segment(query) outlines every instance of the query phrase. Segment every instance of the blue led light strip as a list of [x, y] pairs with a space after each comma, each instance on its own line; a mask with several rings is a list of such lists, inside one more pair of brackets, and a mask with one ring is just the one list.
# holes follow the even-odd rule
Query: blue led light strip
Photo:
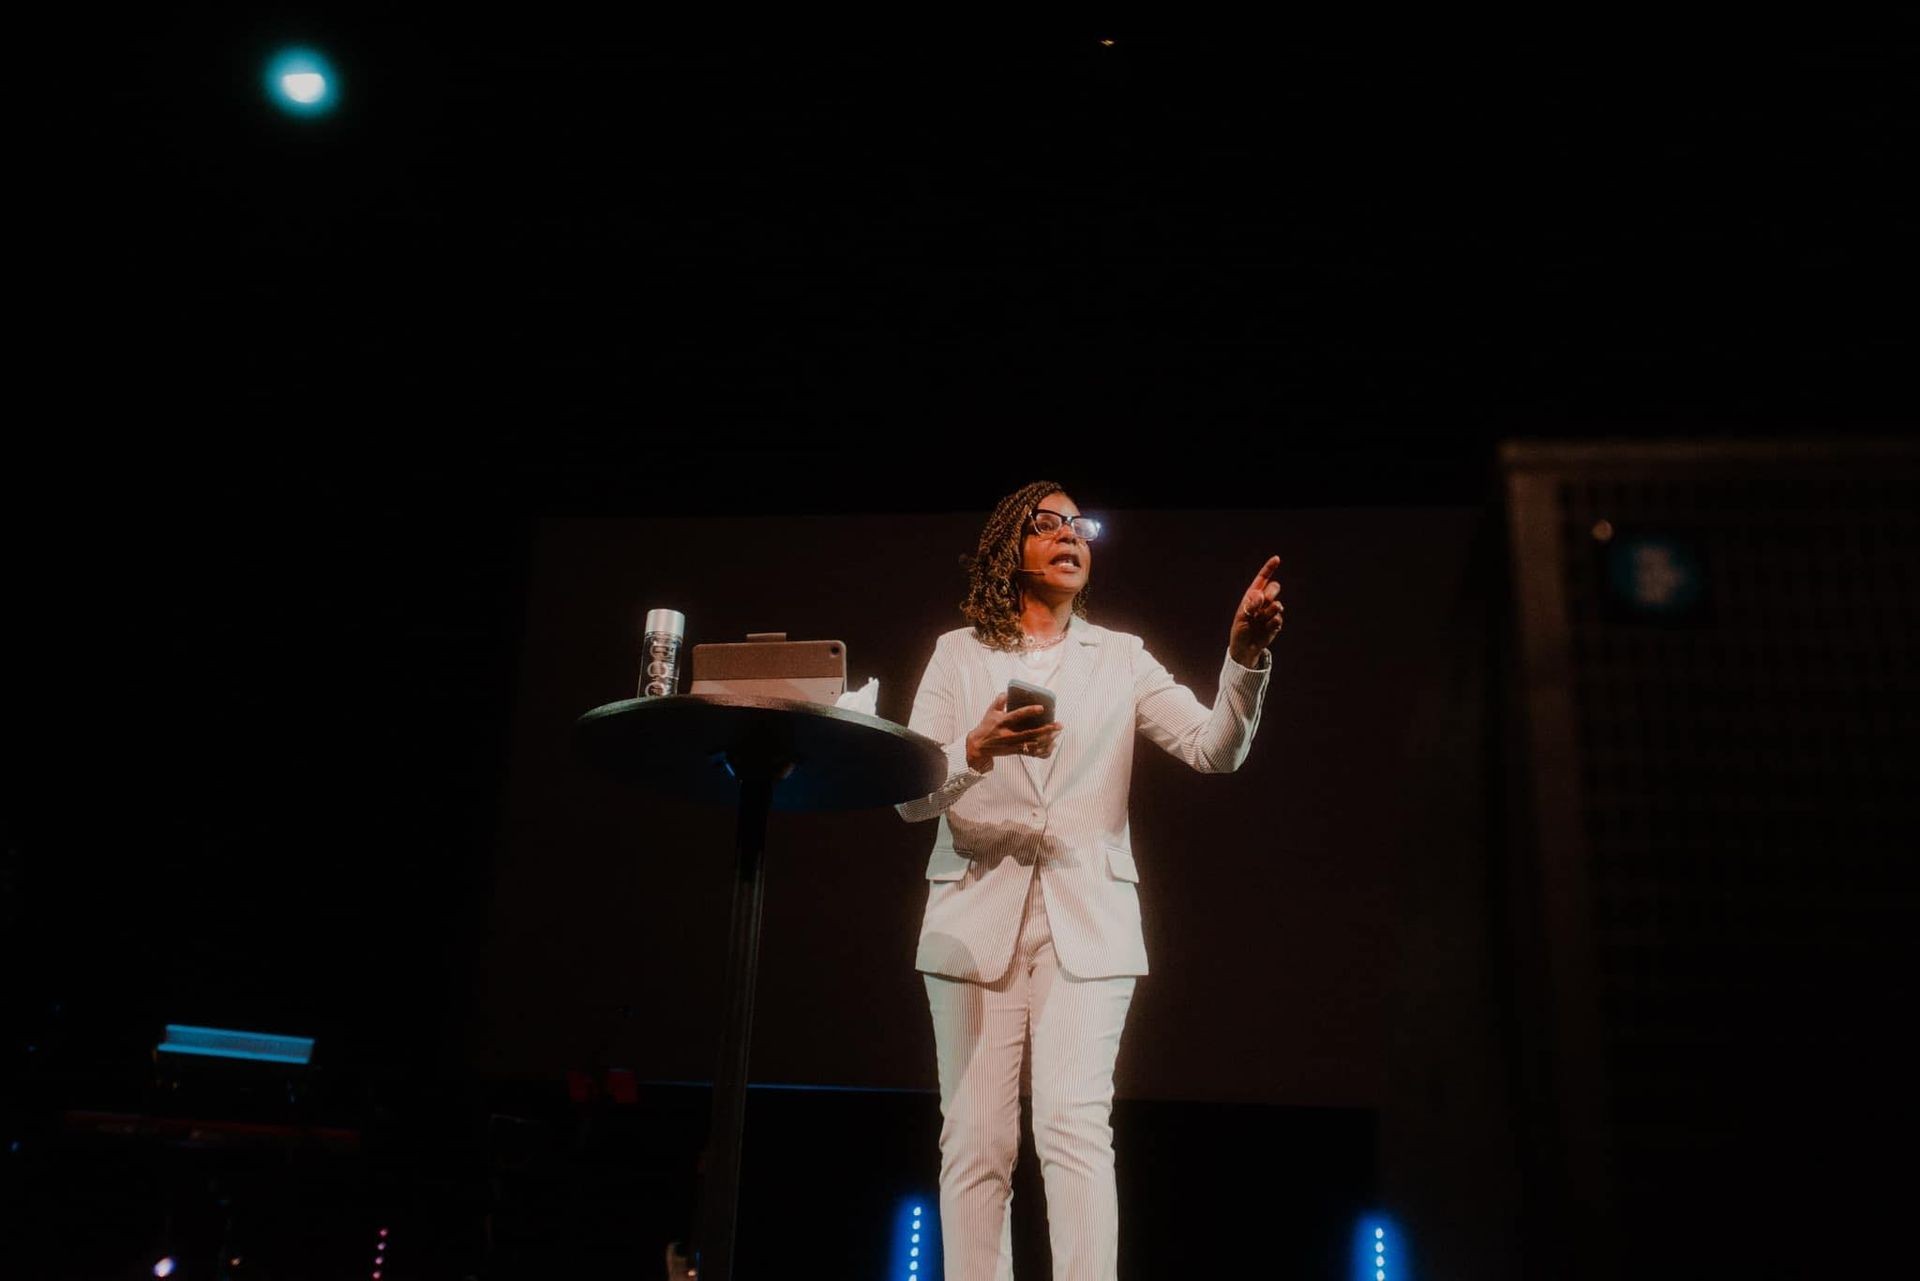
[[165, 1029], [165, 1037], [156, 1048], [159, 1052], [252, 1060], [304, 1065], [310, 1061], [315, 1043], [313, 1038], [168, 1024]]
[[1355, 1226], [1352, 1277], [1354, 1281], [1415, 1281], [1403, 1236], [1395, 1222], [1386, 1215], [1375, 1213], [1364, 1216]]
[[930, 1276], [939, 1274], [933, 1263], [933, 1247], [935, 1239], [932, 1216], [926, 1212], [932, 1203], [931, 1198], [917, 1196], [905, 1199], [896, 1210], [894, 1236], [894, 1258], [888, 1272], [888, 1281], [930, 1281]]

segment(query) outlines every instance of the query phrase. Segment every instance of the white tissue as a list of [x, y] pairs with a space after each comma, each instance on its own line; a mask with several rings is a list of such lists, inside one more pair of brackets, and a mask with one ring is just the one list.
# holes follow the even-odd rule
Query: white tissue
[[872, 678], [859, 690], [849, 690], [838, 697], [835, 702], [836, 707], [871, 715], [877, 715], [878, 678]]

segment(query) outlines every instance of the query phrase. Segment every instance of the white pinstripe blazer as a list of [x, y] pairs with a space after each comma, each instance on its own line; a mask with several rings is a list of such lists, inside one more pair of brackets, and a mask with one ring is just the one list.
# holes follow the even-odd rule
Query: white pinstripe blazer
[[1136, 730], [1199, 772], [1231, 772], [1245, 760], [1255, 733], [1271, 667], [1270, 653], [1252, 670], [1226, 658], [1215, 704], [1208, 709], [1148, 654], [1139, 638], [1074, 619], [1054, 686], [1062, 732], [1051, 758], [999, 757], [985, 774], [966, 764], [966, 737], [1004, 686], [988, 668], [989, 649], [966, 628], [941, 635], [916, 695], [909, 728], [948, 746], [948, 780], [931, 795], [895, 807], [906, 821], [940, 820], [925, 876], [931, 884], [915, 964], [920, 972], [992, 983], [1009, 970], [1031, 877], [1039, 868], [1057, 958], [1066, 973], [1083, 979], [1148, 973], [1136, 887], [1139, 879], [1128, 824], [1128, 796]]

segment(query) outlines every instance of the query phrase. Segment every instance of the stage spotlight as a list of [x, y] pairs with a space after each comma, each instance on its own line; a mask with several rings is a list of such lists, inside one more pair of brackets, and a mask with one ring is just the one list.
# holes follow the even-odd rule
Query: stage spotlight
[[176, 1261], [169, 1255], [160, 1259], [153, 1266], [153, 1275], [157, 1278], [163, 1278], [170, 1277], [176, 1269]]
[[267, 64], [265, 86], [269, 99], [282, 110], [297, 117], [314, 117], [330, 113], [337, 104], [339, 93], [338, 77], [324, 56], [309, 48], [288, 48], [275, 55]]

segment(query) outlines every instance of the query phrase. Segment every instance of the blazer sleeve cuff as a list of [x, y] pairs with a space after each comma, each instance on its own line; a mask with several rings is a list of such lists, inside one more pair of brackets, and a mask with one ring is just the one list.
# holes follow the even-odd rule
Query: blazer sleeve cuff
[[937, 790], [924, 797], [900, 804], [894, 808], [908, 822], [919, 821], [936, 816], [951, 806], [973, 786], [986, 777], [986, 772], [973, 769], [967, 762], [965, 736], [946, 747], [947, 767], [947, 778]]
[[948, 786], [962, 782], [968, 786], [986, 776], [986, 771], [975, 770], [967, 761], [966, 738], [962, 738], [947, 746]]
[[1223, 674], [1231, 679], [1247, 681], [1253, 683], [1264, 681], [1272, 669], [1273, 661], [1271, 649], [1262, 649], [1253, 668], [1240, 664], [1232, 655], [1231, 649], [1227, 654]]

